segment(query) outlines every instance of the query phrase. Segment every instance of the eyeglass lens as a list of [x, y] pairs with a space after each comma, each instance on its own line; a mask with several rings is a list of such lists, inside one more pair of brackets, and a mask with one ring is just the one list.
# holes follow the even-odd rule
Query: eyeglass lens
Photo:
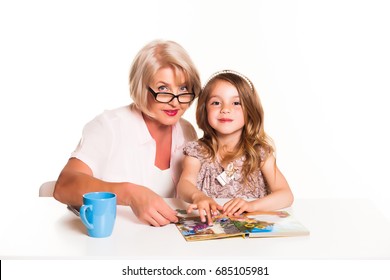
[[180, 103], [188, 103], [192, 101], [193, 99], [193, 94], [187, 93], [189, 94], [184, 94], [176, 95], [169, 93], [157, 93], [156, 96], [156, 100], [160, 102], [166, 103], [170, 102], [176, 97]]

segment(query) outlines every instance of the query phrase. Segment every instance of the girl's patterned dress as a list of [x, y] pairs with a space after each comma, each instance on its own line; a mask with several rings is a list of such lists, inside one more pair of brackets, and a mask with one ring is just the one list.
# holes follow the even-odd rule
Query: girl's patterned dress
[[[223, 186], [218, 180], [217, 178], [224, 170], [224, 169], [218, 160], [212, 161], [208, 158], [204, 157], [201, 152], [202, 148], [198, 141], [191, 141], [193, 142], [188, 142], [184, 148], [184, 154], [198, 159], [201, 163], [201, 167], [197, 179], [197, 188], [206, 193], [209, 197], [216, 198], [234, 198], [238, 197], [243, 198], [260, 198], [266, 196], [269, 192], [267, 184], [260, 169], [253, 174], [248, 179], [248, 185], [244, 186], [241, 181], [242, 177], [241, 171], [245, 157], [244, 156], [233, 161], [232, 163], [235, 169], [234, 178]], [[261, 158], [264, 159], [265, 155], [265, 151], [261, 148]]]

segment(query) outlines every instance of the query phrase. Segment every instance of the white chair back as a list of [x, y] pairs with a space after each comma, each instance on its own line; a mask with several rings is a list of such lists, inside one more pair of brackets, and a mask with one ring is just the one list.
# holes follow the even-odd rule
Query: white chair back
[[56, 181], [49, 181], [42, 184], [39, 189], [39, 197], [52, 197], [53, 195], [55, 185]]

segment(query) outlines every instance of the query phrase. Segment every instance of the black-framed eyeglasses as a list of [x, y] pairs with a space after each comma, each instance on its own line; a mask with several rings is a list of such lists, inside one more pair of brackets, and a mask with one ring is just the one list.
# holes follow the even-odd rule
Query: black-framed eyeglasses
[[156, 92], [152, 89], [149, 86], [148, 88], [149, 92], [153, 95], [155, 100], [158, 102], [163, 103], [167, 103], [171, 102], [174, 98], [177, 98], [178, 102], [184, 104], [189, 103], [193, 101], [195, 97], [195, 94], [193, 93], [184, 93], [176, 95], [172, 93], [164, 92]]

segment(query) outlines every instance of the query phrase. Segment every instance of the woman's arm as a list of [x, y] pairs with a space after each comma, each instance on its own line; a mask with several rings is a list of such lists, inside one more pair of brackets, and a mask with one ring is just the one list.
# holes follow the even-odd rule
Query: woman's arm
[[168, 206], [162, 198], [146, 187], [126, 182], [114, 183], [104, 181], [93, 177], [90, 167], [80, 160], [72, 157], [65, 166], [59, 176], [56, 183], [53, 196], [54, 198], [63, 203], [76, 206], [82, 205], [82, 195], [89, 192], [101, 191], [108, 192], [114, 192], [117, 196], [117, 203], [121, 205], [129, 205], [137, 217], [143, 222], [155, 226], [160, 226], [165, 225], [171, 222], [177, 222], [176, 212]]

